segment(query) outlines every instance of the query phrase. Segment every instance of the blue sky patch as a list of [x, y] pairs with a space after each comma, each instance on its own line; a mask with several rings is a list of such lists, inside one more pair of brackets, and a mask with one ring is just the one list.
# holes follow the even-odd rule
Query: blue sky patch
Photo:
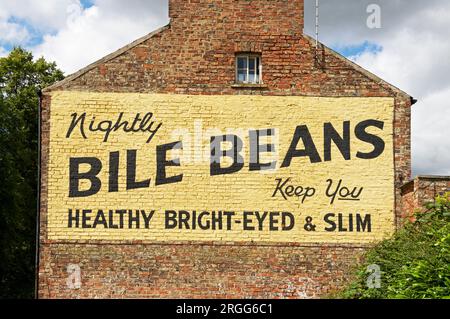
[[94, 0], [80, 0], [82, 6], [86, 9], [92, 7], [94, 4]]
[[35, 27], [24, 19], [19, 18], [12, 16], [8, 18], [8, 23], [16, 24], [22, 26], [27, 30], [29, 38], [22, 42], [18, 41], [5, 41], [0, 38], [0, 42], [5, 49], [9, 51], [15, 46], [23, 46], [32, 47], [37, 45], [43, 42], [43, 33], [35, 28]]
[[[3, 50], [7, 52], [13, 51], [11, 50], [14, 48], [14, 44], [4, 43], [0, 40], [0, 45]], [[1, 52], [1, 48], [0, 50]]]
[[342, 46], [341, 45], [337, 46], [333, 46], [333, 49], [341, 54], [346, 57], [350, 57], [362, 55], [363, 53], [367, 53], [367, 52], [376, 54], [383, 51], [383, 47], [375, 43], [369, 42], [370, 41], [366, 41], [364, 42], [356, 45]]

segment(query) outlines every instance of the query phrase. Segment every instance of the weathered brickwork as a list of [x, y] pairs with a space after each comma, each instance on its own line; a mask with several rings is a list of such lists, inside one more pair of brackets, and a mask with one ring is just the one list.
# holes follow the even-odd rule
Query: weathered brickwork
[[[349, 270], [359, 259], [367, 244], [252, 243], [175, 241], [171, 243], [152, 243], [135, 240], [122, 243], [85, 239], [79, 240], [48, 239], [49, 174], [50, 130], [52, 118], [52, 95], [62, 91], [78, 92], [204, 95], [309, 96], [326, 97], [375, 97], [394, 98], [393, 149], [395, 199], [395, 215], [399, 225], [401, 204], [400, 187], [411, 178], [410, 141], [411, 97], [321, 45], [316, 51], [314, 40], [303, 34], [303, 0], [287, 1], [244, 0], [198, 1], [170, 0], [170, 24], [71, 76], [62, 82], [45, 90], [42, 100], [42, 139], [39, 277], [39, 298], [153, 297], [227, 297], [281, 298], [318, 297], [337, 288], [348, 279]], [[257, 87], [235, 86], [235, 55], [242, 52], [260, 53], [262, 57], [264, 84]], [[82, 284], [80, 289], [71, 290], [66, 286], [68, 264], [80, 264]]]
[[442, 196], [450, 192], [450, 176], [419, 176], [401, 187], [402, 197], [402, 217], [407, 218], [412, 217], [413, 214], [417, 212], [422, 212], [426, 211], [426, 204], [433, 203], [437, 196]]
[[[235, 243], [224, 245], [183, 243], [176, 245], [143, 245], [139, 244], [121, 245], [73, 245], [61, 244], [45, 245], [41, 253], [43, 266], [40, 293], [43, 298], [185, 298], [315, 298], [340, 288], [347, 282], [351, 265], [358, 263], [363, 249], [349, 246], [280, 246], [242, 245]], [[69, 264], [78, 264], [82, 270], [81, 276], [82, 288], [73, 290], [68, 289], [66, 284], [67, 272], [65, 266]]]

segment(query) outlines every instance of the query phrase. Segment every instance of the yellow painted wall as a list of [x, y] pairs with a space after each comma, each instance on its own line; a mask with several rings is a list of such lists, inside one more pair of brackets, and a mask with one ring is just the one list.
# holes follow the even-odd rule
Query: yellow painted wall
[[[367, 243], [380, 240], [394, 232], [394, 217], [393, 98], [336, 98], [237, 96], [199, 96], [148, 94], [126, 94], [63, 92], [54, 92], [52, 96], [50, 123], [50, 149], [48, 183], [48, 238], [54, 240], [82, 240], [205, 241], [237, 241], [319, 243]], [[308, 158], [294, 159], [290, 168], [280, 168], [298, 125], [308, 125], [319, 153], [323, 159], [323, 123], [331, 122], [339, 132], [342, 128], [342, 121], [351, 121], [351, 161], [345, 161], [335, 146], [332, 161], [311, 164]], [[154, 112], [154, 120], [163, 124], [151, 142], [147, 144], [148, 134], [113, 132], [107, 142], [103, 142], [104, 134], [87, 132], [88, 138], [84, 139], [76, 129], [69, 139], [66, 135], [72, 119], [70, 114], [87, 112], [87, 120], [94, 116], [99, 120], [116, 120], [120, 112], [125, 112], [124, 119], [132, 120], [137, 113]], [[95, 229], [68, 228], [68, 209], [103, 209], [107, 215], [109, 209], [156, 210], [149, 229], [106, 229], [102, 226]], [[208, 155], [210, 135], [219, 135], [236, 132], [244, 141], [245, 167], [238, 173], [221, 176], [210, 176], [208, 156], [204, 161], [198, 154], [193, 159], [194, 149], [202, 148]], [[232, 230], [169, 230], [164, 227], [164, 210], [211, 211], [235, 211]], [[92, 157], [100, 158], [104, 166], [100, 175], [103, 185], [101, 193], [85, 198], [69, 198], [69, 157]], [[277, 144], [279, 157], [276, 171], [249, 172], [249, 154], [248, 130], [275, 128], [278, 136]], [[181, 166], [167, 169], [169, 175], [184, 174], [183, 182], [155, 187], [156, 161], [156, 146], [179, 140], [174, 130], [191, 132], [182, 138], [184, 147]], [[243, 211], [291, 212], [295, 217], [295, 228], [290, 231], [269, 231], [265, 225], [263, 230], [246, 231], [235, 220], [242, 220]], [[386, 142], [385, 152], [377, 159], [365, 160], [356, 158], [356, 151], [370, 152], [372, 146], [355, 138], [354, 132], [355, 124], [368, 119], [384, 121], [384, 130], [372, 130]], [[344, 214], [371, 214], [372, 232], [326, 232], [323, 218], [327, 213]], [[303, 203], [295, 197], [286, 200], [280, 196], [272, 197], [277, 185], [276, 178], [290, 178], [294, 185], [316, 188], [317, 194]], [[126, 152], [130, 149], [137, 149], [137, 179], [151, 178], [150, 188], [127, 191], [125, 187], [125, 168]], [[364, 187], [359, 201], [337, 201], [332, 205], [325, 193], [328, 178], [336, 182], [342, 179], [344, 187]], [[120, 151], [120, 192], [108, 193], [108, 166], [109, 152]], [[312, 217], [315, 231], [306, 231], [304, 227], [306, 217]], [[90, 187], [86, 181], [82, 186]]]

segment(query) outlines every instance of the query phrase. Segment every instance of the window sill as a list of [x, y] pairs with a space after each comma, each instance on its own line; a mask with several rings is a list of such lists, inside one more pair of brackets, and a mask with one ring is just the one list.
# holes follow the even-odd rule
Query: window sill
[[239, 88], [247, 89], [251, 88], [252, 89], [263, 89], [268, 88], [268, 85], [264, 84], [259, 84], [241, 83], [236, 83], [231, 85], [232, 88], [240, 89]]

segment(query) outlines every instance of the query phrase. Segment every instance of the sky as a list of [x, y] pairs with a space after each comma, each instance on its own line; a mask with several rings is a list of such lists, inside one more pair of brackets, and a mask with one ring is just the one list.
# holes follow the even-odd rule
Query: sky
[[[413, 106], [412, 135], [413, 175], [450, 175], [450, 0], [320, 0], [320, 41], [370, 71], [416, 98], [419, 102]], [[49, 61], [54, 61], [68, 75], [95, 61], [155, 29], [168, 23], [168, 0], [0, 0], [0, 57], [6, 55], [15, 46], [21, 46], [33, 52], [36, 58], [42, 56]], [[305, 33], [315, 36], [315, 0], [305, 0]]]

